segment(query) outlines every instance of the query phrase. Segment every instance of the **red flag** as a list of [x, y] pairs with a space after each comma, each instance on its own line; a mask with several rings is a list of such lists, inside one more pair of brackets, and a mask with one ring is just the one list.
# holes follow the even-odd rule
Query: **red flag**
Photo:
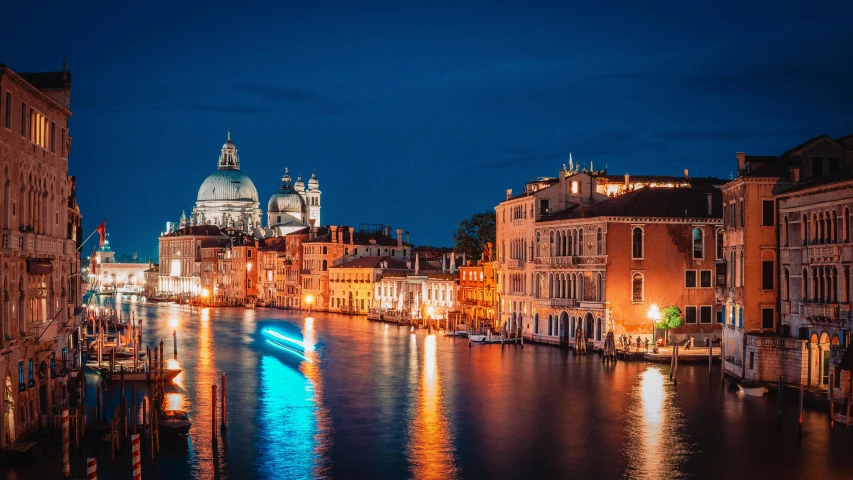
[[97, 231], [99, 233], [100, 237], [100, 246], [104, 246], [105, 245], [106, 235], [106, 228], [105, 221], [98, 226]]

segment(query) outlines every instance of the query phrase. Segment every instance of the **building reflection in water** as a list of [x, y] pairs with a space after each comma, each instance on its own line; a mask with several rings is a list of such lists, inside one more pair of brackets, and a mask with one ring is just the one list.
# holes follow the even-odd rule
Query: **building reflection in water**
[[[197, 458], [193, 463], [196, 468], [194, 472], [194, 478], [214, 478], [216, 471], [222, 468], [219, 451], [214, 451], [212, 439], [215, 433], [211, 424], [212, 410], [211, 385], [220, 383], [215, 364], [215, 348], [212, 329], [210, 325], [210, 309], [204, 308], [199, 311], [200, 317], [198, 332], [198, 350], [196, 354], [196, 367], [194, 373], [194, 399], [192, 407], [193, 426], [190, 431], [191, 447], [191, 454]], [[182, 392], [175, 395], [183, 395]]]
[[[453, 440], [445, 413], [445, 406], [436, 354], [436, 334], [426, 335], [423, 348], [423, 364], [419, 370], [418, 386], [414, 414], [410, 422], [407, 454], [412, 476], [416, 478], [436, 478], [445, 479], [458, 477], [459, 473], [455, 464]], [[410, 356], [410, 373], [412, 368], [412, 356]], [[412, 345], [412, 353], [416, 351]], [[417, 362], [417, 354], [413, 357]]]
[[682, 431], [683, 420], [680, 412], [675, 404], [673, 386], [667, 381], [659, 368], [650, 366], [640, 376], [640, 380], [632, 393], [632, 408], [625, 420], [629, 423], [626, 449], [629, 458], [628, 477], [646, 479], [669, 478], [681, 478], [686, 475], [680, 469], [688, 448], [687, 441]]
[[300, 365], [301, 372], [309, 382], [306, 386], [306, 401], [313, 403], [314, 407], [314, 435], [313, 472], [315, 477], [323, 477], [328, 469], [327, 460], [329, 447], [332, 441], [331, 418], [323, 403], [323, 384], [321, 376], [320, 362], [316, 350], [316, 338], [314, 326], [315, 319], [309, 316], [305, 318], [302, 332], [305, 356], [307, 360]]

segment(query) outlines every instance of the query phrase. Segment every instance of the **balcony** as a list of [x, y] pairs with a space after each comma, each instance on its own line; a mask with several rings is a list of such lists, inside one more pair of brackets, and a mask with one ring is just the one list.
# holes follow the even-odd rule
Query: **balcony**
[[550, 300], [550, 308], [573, 308], [577, 306], [577, 302], [576, 299], [552, 298]]
[[522, 268], [523, 264], [523, 261], [519, 259], [510, 259], [506, 261], [506, 264], [508, 268], [513, 268], [515, 269]]
[[807, 317], [819, 317], [833, 319], [837, 319], [839, 310], [839, 304], [803, 303], [802, 303], [800, 306], [800, 315]]
[[62, 238], [58, 238], [29, 232], [25, 233], [6, 230], [2, 236], [2, 248], [6, 248], [18, 250], [36, 255], [50, 254], [59, 255], [75, 253], [74, 241]]
[[829, 244], [825, 245], [816, 245], [807, 247], [806, 258], [803, 259], [804, 263], [814, 264], [827, 263], [837, 263], [839, 259], [839, 245], [835, 244]]
[[572, 265], [574, 257], [570, 256], [553, 256], [551, 257], [539, 257], [535, 258], [535, 263], [538, 265], [549, 265], [553, 266], [560, 265]]

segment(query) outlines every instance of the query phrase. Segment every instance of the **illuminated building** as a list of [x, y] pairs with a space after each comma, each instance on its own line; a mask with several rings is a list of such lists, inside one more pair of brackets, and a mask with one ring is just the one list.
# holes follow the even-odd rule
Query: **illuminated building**
[[0, 151], [2, 155], [3, 194], [0, 198], [2, 214], [2, 267], [0, 271], [0, 316], [3, 333], [0, 337], [0, 370], [4, 387], [0, 399], [0, 448], [37, 432], [41, 416], [54, 413], [56, 407], [68, 404], [68, 376], [71, 369], [79, 367], [79, 331], [73, 318], [76, 309], [81, 303], [80, 275], [81, 215], [76, 200], [76, 181], [68, 173], [71, 138], [68, 133], [71, 74], [64, 68], [59, 72], [19, 73], [0, 63]]
[[494, 262], [478, 262], [477, 265], [459, 266], [459, 289], [458, 298], [459, 308], [463, 318], [475, 326], [484, 325], [494, 325], [496, 310], [496, 304], [495, 283], [496, 275]]
[[850, 212], [853, 207], [851, 172], [853, 165], [853, 135], [838, 139], [823, 135], [809, 140], [779, 156], [755, 156], [738, 153], [738, 177], [724, 185], [725, 257], [727, 261], [726, 284], [719, 292], [727, 307], [724, 334], [726, 350], [725, 372], [733, 376], [756, 381], [775, 382], [781, 376], [785, 382], [827, 388], [829, 381], [835, 381], [840, 395], [849, 390], [849, 377], [834, 368], [842, 359], [850, 340], [850, 260], [853, 256], [849, 232]]
[[94, 288], [103, 293], [110, 293], [114, 291], [121, 293], [135, 294], [139, 295], [143, 294], [146, 283], [145, 272], [152, 266], [148, 263], [140, 262], [115, 262], [115, 252], [111, 250], [109, 239], [107, 239], [104, 246], [99, 247], [95, 255], [94, 259], [90, 257], [89, 271], [91, 272], [91, 266], [92, 260], [98, 264], [94, 276], [90, 275], [89, 282], [89, 289]]
[[160, 264], [157, 293], [161, 295], [187, 297], [195, 297], [201, 293], [201, 284], [202, 242], [213, 239], [227, 240], [228, 238], [219, 228], [213, 225], [188, 226], [172, 232], [164, 232], [159, 239], [159, 254]]
[[374, 305], [374, 284], [382, 278], [383, 272], [389, 269], [400, 270], [406, 270], [406, 263], [391, 257], [379, 256], [358, 258], [330, 268], [329, 275], [331, 301], [328, 311], [350, 314], [367, 314], [369, 309]]

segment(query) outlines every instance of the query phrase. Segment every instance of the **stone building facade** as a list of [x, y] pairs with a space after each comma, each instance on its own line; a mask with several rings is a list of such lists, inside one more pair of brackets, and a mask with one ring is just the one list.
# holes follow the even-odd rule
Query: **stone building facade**
[[2, 214], [2, 261], [0, 265], [0, 325], [0, 379], [5, 387], [0, 397], [0, 449], [38, 430], [40, 415], [58, 415], [60, 407], [69, 406], [68, 372], [79, 367], [79, 335], [77, 309], [81, 303], [80, 275], [81, 215], [76, 202], [76, 181], [68, 173], [71, 139], [68, 134], [71, 76], [69, 71], [36, 73], [18, 73], [0, 63], [0, 157], [2, 161], [3, 193], [0, 203]]

